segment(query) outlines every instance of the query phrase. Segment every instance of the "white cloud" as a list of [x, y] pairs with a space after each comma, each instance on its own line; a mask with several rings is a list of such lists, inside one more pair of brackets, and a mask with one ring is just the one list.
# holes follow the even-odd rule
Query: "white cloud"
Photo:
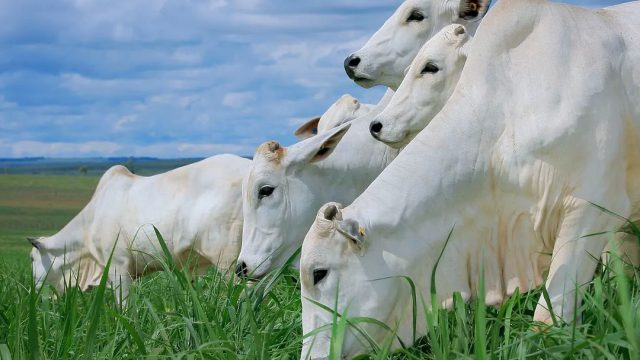
[[12, 143], [4, 140], [0, 140], [0, 156], [5, 157], [29, 157], [34, 156], [57, 157], [96, 156], [110, 156], [116, 154], [122, 147], [116, 143], [95, 141], [83, 143], [75, 143], [55, 142], [47, 143], [36, 141], [20, 141]]
[[247, 91], [245, 92], [233, 92], [225, 94], [223, 99], [222, 104], [228, 107], [236, 109], [238, 108], [245, 107], [249, 106], [251, 102], [254, 102], [256, 98], [255, 92], [251, 91]]
[[193, 48], [179, 48], [174, 51], [171, 56], [172, 60], [179, 64], [191, 65], [195, 65], [201, 63], [203, 58], [203, 54], [201, 49]]
[[263, 4], [263, 0], [234, 0], [234, 5], [239, 9], [243, 10], [254, 11], [256, 10]]
[[115, 123], [114, 130], [117, 131], [126, 131], [129, 125], [133, 124], [137, 121], [138, 117], [137, 115], [124, 115]]

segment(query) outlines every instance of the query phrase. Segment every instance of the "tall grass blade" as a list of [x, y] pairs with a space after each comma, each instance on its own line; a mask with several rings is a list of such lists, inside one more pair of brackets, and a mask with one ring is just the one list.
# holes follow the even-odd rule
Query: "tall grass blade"
[[5, 344], [0, 344], [0, 360], [11, 360], [12, 358], [11, 354], [7, 345]]
[[29, 358], [33, 360], [40, 358], [40, 347], [38, 337], [38, 324], [36, 304], [39, 297], [39, 293], [35, 287], [35, 279], [32, 277], [30, 290], [29, 295], [28, 322], [28, 340]]
[[479, 279], [479, 293], [477, 297], [475, 319], [475, 344], [474, 346], [476, 359], [483, 360], [487, 358], [486, 349], [486, 316], [485, 293], [484, 261], [482, 262], [480, 278]]

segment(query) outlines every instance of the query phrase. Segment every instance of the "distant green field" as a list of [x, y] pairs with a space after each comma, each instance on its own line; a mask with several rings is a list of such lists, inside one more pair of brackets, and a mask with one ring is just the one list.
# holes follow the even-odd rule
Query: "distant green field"
[[29, 261], [26, 255], [31, 248], [25, 238], [27, 236], [51, 235], [59, 230], [79, 212], [89, 200], [98, 182], [99, 177], [91, 176], [46, 176], [24, 175], [0, 175], [0, 258], [7, 257], [24, 256], [24, 260]]
[[0, 158], [0, 174], [48, 175], [80, 175], [99, 176], [109, 168], [115, 165], [124, 165], [131, 171], [139, 175], [152, 175], [160, 173], [201, 160], [201, 158], [167, 159], [149, 158], [117, 157], [115, 158], [28, 158], [8, 159]]

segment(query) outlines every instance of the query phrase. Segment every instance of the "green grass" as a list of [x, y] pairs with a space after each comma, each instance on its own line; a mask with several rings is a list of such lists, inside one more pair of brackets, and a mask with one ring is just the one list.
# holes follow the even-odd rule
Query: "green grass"
[[[146, 358], [213, 359], [299, 359], [302, 340], [300, 295], [295, 274], [283, 269], [253, 287], [212, 270], [206, 276], [194, 279], [187, 273], [176, 269], [171, 261], [165, 261], [166, 271], [151, 275], [135, 282], [126, 306], [121, 310], [115, 303], [113, 293], [100, 287], [84, 294], [73, 288], [57, 299], [51, 299], [52, 289], [46, 287], [39, 293], [32, 289], [27, 244], [21, 236], [47, 233], [58, 230], [89, 198], [98, 178], [16, 177], [0, 177], [0, 358], [84, 359], [105, 358], [131, 359]], [[418, 340], [416, 346], [391, 353], [389, 349], [393, 333], [366, 359], [440, 359], [463, 358], [510, 359], [519, 358], [542, 359], [640, 359], [640, 276], [613, 276], [614, 270], [604, 269], [588, 286], [582, 307], [583, 321], [578, 325], [552, 327], [544, 331], [533, 331], [531, 320], [540, 290], [514, 295], [498, 309], [486, 307], [478, 302], [465, 303], [456, 295], [452, 310], [435, 310], [427, 316], [428, 335]], [[339, 352], [346, 329], [368, 320], [349, 321], [336, 314], [331, 332], [336, 335], [331, 350]], [[424, 306], [424, 301], [417, 296], [414, 307]]]

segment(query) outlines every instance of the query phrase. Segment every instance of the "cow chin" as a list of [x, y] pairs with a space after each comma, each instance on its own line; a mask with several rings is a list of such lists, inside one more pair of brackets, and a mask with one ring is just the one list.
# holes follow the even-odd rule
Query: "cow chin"
[[406, 146], [409, 142], [410, 136], [408, 132], [404, 131], [397, 137], [389, 137], [384, 134], [379, 135], [377, 139], [393, 149], [400, 149]]
[[247, 280], [257, 281], [261, 279], [268, 274], [271, 269], [273, 265], [270, 255], [266, 257], [255, 261], [250, 260], [246, 261], [247, 268], [248, 272]]
[[378, 85], [378, 83], [371, 79], [364, 77], [355, 76], [353, 79], [356, 84], [366, 89], [368, 89]]

